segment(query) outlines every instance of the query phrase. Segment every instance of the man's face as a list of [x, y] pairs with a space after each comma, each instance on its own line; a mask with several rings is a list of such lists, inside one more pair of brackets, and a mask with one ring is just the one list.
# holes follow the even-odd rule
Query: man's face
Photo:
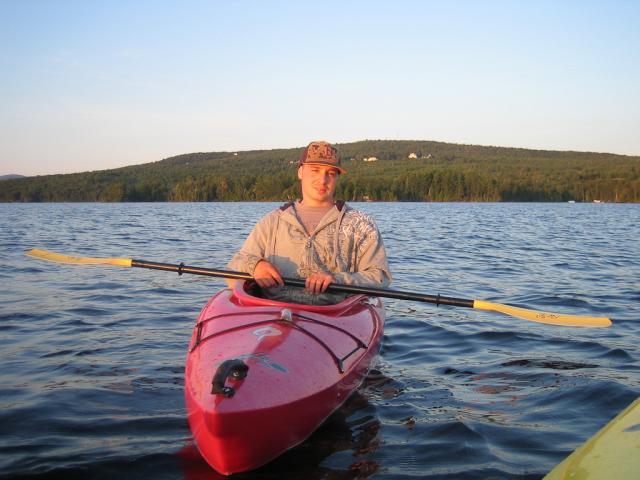
[[334, 199], [334, 195], [339, 172], [336, 168], [324, 165], [308, 164], [304, 164], [298, 168], [298, 177], [301, 181], [303, 203], [308, 206], [326, 206], [333, 205]]

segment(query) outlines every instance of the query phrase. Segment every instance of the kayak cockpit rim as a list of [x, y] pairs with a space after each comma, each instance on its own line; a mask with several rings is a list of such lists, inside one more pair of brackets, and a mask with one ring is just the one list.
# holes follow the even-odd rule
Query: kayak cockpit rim
[[[225, 313], [208, 317], [198, 322], [196, 338], [189, 352], [193, 352], [203, 343], [219, 336], [244, 329], [269, 324], [276, 324], [299, 331], [319, 344], [330, 356], [341, 374], [345, 373], [344, 362], [358, 351], [368, 349], [368, 344], [345, 329], [338, 326], [291, 310], [291, 304], [274, 301], [270, 301], [272, 307], [277, 307], [281, 304], [288, 307], [276, 312], [262, 309], [250, 312]], [[298, 324], [295, 320], [299, 320], [323, 326], [341, 333], [350, 338], [356, 346], [345, 355], [340, 357], [322, 340], [312, 332]], [[203, 325], [222, 317], [226, 318], [235, 316], [242, 317], [260, 315], [273, 315], [278, 313], [281, 315], [265, 319], [242, 324], [227, 328], [202, 337]], [[328, 307], [327, 311], [341, 310], [346, 306], [350, 307], [357, 303], [366, 304], [373, 314], [372, 319], [374, 323], [380, 319], [369, 301], [369, 297], [362, 295], [354, 295], [335, 305], [326, 305], [319, 308]], [[240, 298], [250, 297], [251, 299], [266, 300], [259, 297], [254, 297], [247, 293], [246, 284], [233, 289], [231, 294], [237, 296], [240, 292]], [[308, 309], [309, 305], [300, 305], [301, 309]], [[322, 313], [317, 311], [319, 307], [314, 305], [314, 313]]]

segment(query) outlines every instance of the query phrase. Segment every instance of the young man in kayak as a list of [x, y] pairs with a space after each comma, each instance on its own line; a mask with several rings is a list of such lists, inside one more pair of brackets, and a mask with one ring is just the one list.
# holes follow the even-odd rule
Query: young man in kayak
[[[267, 298], [297, 303], [316, 304], [337, 303], [347, 295], [325, 293], [328, 286], [333, 283], [380, 287], [386, 287], [392, 280], [382, 239], [376, 226], [371, 217], [334, 199], [335, 189], [340, 175], [347, 173], [341, 166], [337, 150], [327, 142], [312, 142], [303, 150], [298, 166], [298, 177], [301, 183], [302, 200], [286, 204], [268, 214], [257, 223], [242, 247], [227, 265], [229, 269], [251, 273]], [[306, 286], [304, 290], [284, 285], [282, 277], [304, 278]]]

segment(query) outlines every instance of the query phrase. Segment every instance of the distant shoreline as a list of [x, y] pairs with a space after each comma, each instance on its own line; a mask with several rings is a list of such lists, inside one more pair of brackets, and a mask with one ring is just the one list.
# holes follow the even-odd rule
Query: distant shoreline
[[[593, 205], [635, 205], [640, 204], [640, 202], [608, 202], [552, 201], [443, 201], [405, 200], [375, 200], [371, 201], [355, 200], [350, 200], [345, 203], [354, 204], [364, 204], [371, 203], [375, 204], [388, 203], [392, 204], [409, 203], [439, 204], [444, 203], [467, 204], [558, 204]], [[130, 205], [141, 204], [194, 204], [217, 203], [221, 204], [228, 203], [239, 203], [282, 204], [293, 200], [215, 200], [211, 201], [121, 201], [117, 202], [101, 201], [79, 201], [15, 202], [0, 201], [0, 204], [18, 204], [22, 205], [47, 204], [64, 204], [77, 205], [86, 204], [90, 205], [99, 204], [125, 204]]]
[[[640, 203], [640, 157], [600, 153], [533, 150], [515, 148], [462, 145], [428, 141], [403, 141], [371, 140], [338, 145], [346, 173], [337, 184], [336, 197], [352, 201], [447, 202], [513, 202]], [[296, 168], [300, 149], [279, 149], [254, 151], [197, 153], [181, 155], [150, 163], [102, 171], [5, 179], [0, 185], [0, 202], [90, 202], [285, 201], [299, 196]]]

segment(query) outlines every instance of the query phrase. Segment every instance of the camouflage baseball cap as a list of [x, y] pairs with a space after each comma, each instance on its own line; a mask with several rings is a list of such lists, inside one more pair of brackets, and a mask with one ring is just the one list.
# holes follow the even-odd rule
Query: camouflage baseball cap
[[315, 164], [331, 166], [337, 169], [342, 174], [347, 172], [340, 165], [340, 158], [338, 154], [337, 149], [330, 144], [324, 141], [313, 141], [302, 152], [299, 162], [299, 166], [306, 164]]

